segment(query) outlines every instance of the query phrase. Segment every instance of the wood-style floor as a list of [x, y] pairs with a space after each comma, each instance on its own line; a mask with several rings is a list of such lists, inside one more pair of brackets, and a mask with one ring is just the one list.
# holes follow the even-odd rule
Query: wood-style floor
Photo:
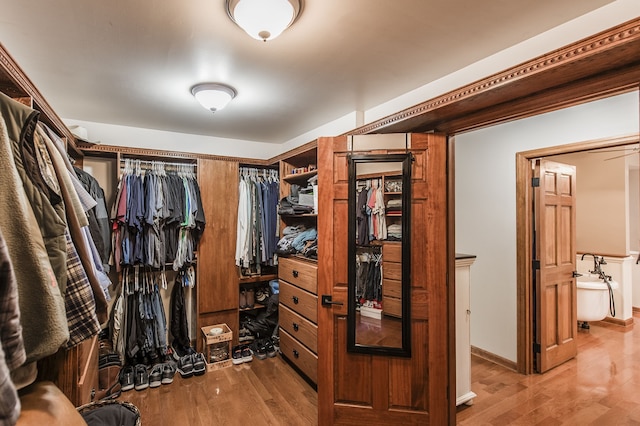
[[[457, 424], [467, 426], [491, 425], [600, 426], [640, 425], [640, 327], [626, 331], [620, 326], [606, 325], [592, 325], [589, 331], [579, 331], [578, 357], [542, 375], [522, 375], [477, 357], [472, 357], [472, 390], [478, 395], [471, 406], [457, 407]], [[120, 399], [131, 401], [141, 410], [143, 425], [165, 426], [240, 425], [317, 425], [317, 393], [279, 356], [207, 373], [203, 376], [183, 379], [177, 375], [172, 384], [138, 392], [134, 390], [124, 393]], [[635, 321], [640, 321], [640, 315], [636, 314]]]
[[[530, 425], [553, 426], [558, 425], [603, 426], [640, 425], [640, 325], [629, 331], [619, 326], [599, 323], [592, 324], [589, 331], [580, 330], [578, 334], [578, 357], [546, 373], [524, 376], [474, 356], [472, 358], [472, 390], [478, 395], [471, 406], [459, 406], [457, 414], [457, 424], [466, 426], [493, 425]], [[634, 320], [640, 322], [640, 315], [636, 314]]]
[[142, 426], [179, 426], [244, 425], [317, 425], [317, 392], [295, 372], [281, 357], [277, 357], [261, 360], [256, 358], [251, 362], [233, 366], [184, 379], [177, 372], [173, 383], [140, 391], [133, 390], [123, 393], [119, 399], [131, 402], [136, 405], [141, 413]]

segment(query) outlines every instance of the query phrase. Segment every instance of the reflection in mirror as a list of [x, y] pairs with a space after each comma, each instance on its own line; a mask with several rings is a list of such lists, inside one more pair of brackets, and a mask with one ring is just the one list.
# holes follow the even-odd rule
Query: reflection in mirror
[[393, 154], [389, 155], [350, 155], [349, 160], [349, 267], [348, 351], [391, 355], [410, 356], [409, 312], [410, 306], [409, 256], [410, 154]]

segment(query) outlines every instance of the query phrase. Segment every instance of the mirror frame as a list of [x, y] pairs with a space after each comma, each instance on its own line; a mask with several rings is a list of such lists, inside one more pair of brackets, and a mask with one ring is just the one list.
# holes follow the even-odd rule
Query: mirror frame
[[[348, 167], [348, 250], [348, 282], [347, 352], [392, 356], [411, 357], [411, 305], [410, 301], [411, 287], [411, 237], [410, 221], [411, 203], [411, 172], [412, 156], [410, 152], [399, 154], [351, 154], [347, 155]], [[375, 346], [356, 344], [356, 305], [355, 300], [356, 294], [356, 267], [355, 263], [356, 251], [356, 205], [357, 201], [356, 186], [356, 166], [360, 163], [370, 163], [395, 162], [402, 163], [402, 241], [401, 245], [402, 261], [402, 347], [395, 347]]]

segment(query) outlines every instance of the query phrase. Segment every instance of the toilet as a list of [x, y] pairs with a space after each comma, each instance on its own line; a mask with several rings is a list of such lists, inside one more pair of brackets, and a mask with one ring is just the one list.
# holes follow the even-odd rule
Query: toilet
[[[586, 274], [577, 278], [577, 320], [580, 322], [599, 321], [605, 319], [609, 314], [610, 300], [609, 289], [606, 283], [597, 276], [592, 274]], [[618, 283], [614, 281], [610, 281], [611, 288], [615, 291], [618, 287]]]

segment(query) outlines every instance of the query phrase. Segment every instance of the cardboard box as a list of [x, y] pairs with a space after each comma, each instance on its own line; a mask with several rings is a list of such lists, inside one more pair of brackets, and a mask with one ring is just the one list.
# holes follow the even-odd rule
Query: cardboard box
[[[201, 328], [203, 343], [203, 352], [207, 366], [207, 371], [212, 371], [227, 367], [232, 365], [232, 347], [233, 333], [225, 323], [216, 325], [206, 326]], [[211, 362], [213, 355], [217, 356], [226, 351], [226, 358], [215, 362]], [[215, 335], [210, 334], [210, 331], [215, 328], [219, 328], [222, 329], [222, 333]]]

